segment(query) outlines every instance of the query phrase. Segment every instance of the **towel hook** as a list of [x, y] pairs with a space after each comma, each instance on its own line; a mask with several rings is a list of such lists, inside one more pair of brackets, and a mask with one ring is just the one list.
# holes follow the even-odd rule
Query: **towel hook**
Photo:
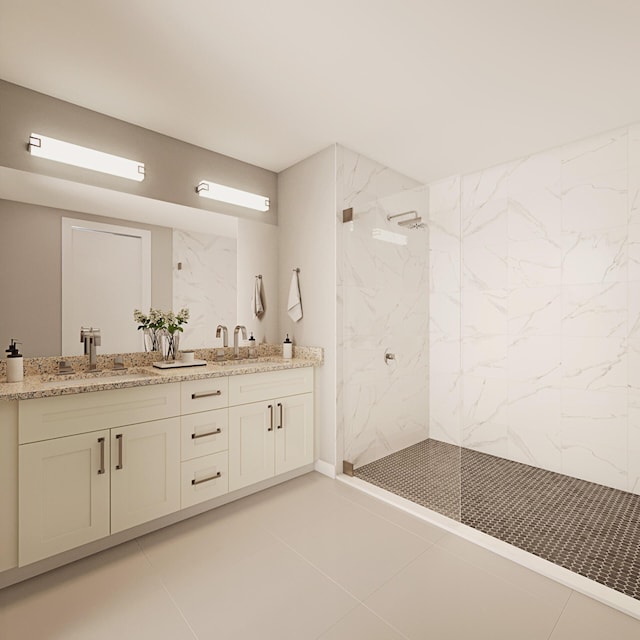
[[300, 272], [300, 268], [296, 267], [297, 268], [293, 268], [292, 271], [298, 273]]
[[259, 274], [255, 276], [256, 278], [261, 279], [262, 279], [262, 275], [260, 274]]

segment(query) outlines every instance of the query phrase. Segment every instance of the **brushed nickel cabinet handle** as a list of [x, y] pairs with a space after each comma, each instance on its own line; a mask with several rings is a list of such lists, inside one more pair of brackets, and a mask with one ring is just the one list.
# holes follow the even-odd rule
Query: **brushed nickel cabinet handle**
[[115, 436], [118, 443], [118, 454], [119, 462], [116, 466], [116, 469], [119, 470], [123, 469], [123, 439], [122, 434], [118, 434]]
[[196, 392], [191, 394], [191, 398], [194, 399], [209, 397], [215, 396], [219, 396], [223, 395], [221, 390], [217, 390], [215, 391]]
[[279, 409], [279, 423], [277, 427], [278, 429], [282, 429], [283, 427], [283, 407], [282, 403], [278, 403], [277, 405]]
[[269, 404], [268, 407], [270, 414], [269, 425], [270, 425], [267, 430], [269, 431], [273, 431], [273, 413], [274, 415], [273, 409], [273, 405]]
[[191, 483], [193, 486], [208, 482], [217, 479], [221, 477], [221, 472], [217, 472], [215, 475], [199, 480], [192, 479]]
[[196, 439], [205, 437], [213, 435], [219, 434], [222, 432], [221, 428], [217, 428], [216, 430], [200, 434], [192, 433], [191, 436], [192, 439]]
[[100, 467], [97, 472], [99, 475], [105, 473], [105, 439], [106, 438], [102, 437], [97, 439], [100, 446]]

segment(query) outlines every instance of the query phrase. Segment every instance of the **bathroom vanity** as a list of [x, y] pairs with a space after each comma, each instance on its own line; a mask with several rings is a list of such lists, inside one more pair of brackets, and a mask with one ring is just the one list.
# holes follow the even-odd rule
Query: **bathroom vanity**
[[196, 370], [148, 371], [139, 367], [135, 376], [51, 381], [45, 376], [27, 377], [21, 385], [0, 384], [0, 581], [1, 587], [215, 507], [312, 470], [314, 459], [314, 368], [319, 360], [296, 358], [287, 361], [273, 357], [267, 361], [224, 365], [209, 364]]

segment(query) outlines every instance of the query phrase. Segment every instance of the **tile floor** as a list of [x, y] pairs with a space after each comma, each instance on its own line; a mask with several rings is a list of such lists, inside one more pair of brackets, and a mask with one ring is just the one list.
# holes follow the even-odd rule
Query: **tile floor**
[[640, 601], [640, 496], [502, 458], [428, 439], [356, 469], [354, 476], [485, 533]]
[[605, 638], [640, 639], [640, 622], [338, 482], [313, 473], [20, 584], [0, 591], [0, 639], [5, 640], [197, 639], [388, 640], [437, 638], [589, 640]]

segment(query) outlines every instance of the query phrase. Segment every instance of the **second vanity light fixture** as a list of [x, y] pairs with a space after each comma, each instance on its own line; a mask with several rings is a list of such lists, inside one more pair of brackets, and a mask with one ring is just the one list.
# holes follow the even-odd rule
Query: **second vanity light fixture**
[[270, 206], [269, 198], [264, 196], [207, 181], [201, 181], [196, 188], [196, 192], [202, 197], [224, 202], [264, 212], [269, 210]]
[[28, 148], [31, 155], [116, 176], [138, 181], [144, 180], [145, 174], [145, 168], [144, 163], [55, 139], [36, 133], [31, 133], [29, 140]]

